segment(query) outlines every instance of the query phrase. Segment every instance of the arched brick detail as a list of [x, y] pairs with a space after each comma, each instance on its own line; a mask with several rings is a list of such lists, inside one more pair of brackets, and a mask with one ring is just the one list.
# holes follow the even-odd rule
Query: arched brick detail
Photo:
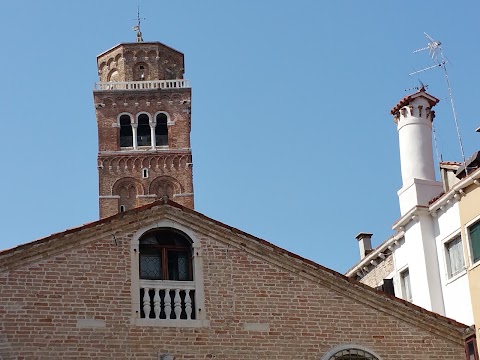
[[183, 189], [180, 183], [175, 179], [171, 177], [167, 176], [161, 176], [156, 178], [150, 183], [149, 194], [156, 194], [159, 198], [166, 195], [172, 200], [174, 194], [179, 194], [183, 193]]
[[115, 182], [115, 183], [112, 188], [112, 195], [118, 195], [118, 190], [119, 192], [120, 187], [134, 187], [136, 190], [137, 195], [144, 195], [145, 193], [144, 189], [141, 183], [136, 179], [132, 177], [125, 177], [127, 178], [122, 178]]
[[132, 209], [138, 206], [137, 195], [143, 195], [144, 191], [143, 187], [139, 181], [134, 178], [129, 177], [118, 180], [113, 186], [112, 191], [112, 195], [116, 195], [119, 196], [119, 211], [123, 211]]
[[343, 344], [335, 347], [326, 353], [320, 360], [350, 359], [354, 357], [351, 356], [355, 356], [355, 359], [362, 360], [362, 359], [371, 360], [381, 360], [381, 358], [370, 349], [364, 346], [356, 344]]
[[114, 68], [110, 70], [107, 77], [107, 81], [110, 82], [115, 82], [119, 81], [119, 73], [117, 68]]

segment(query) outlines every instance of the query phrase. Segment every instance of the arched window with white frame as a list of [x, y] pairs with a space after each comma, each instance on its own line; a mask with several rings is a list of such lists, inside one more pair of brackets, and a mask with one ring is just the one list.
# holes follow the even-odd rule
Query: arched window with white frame
[[131, 123], [132, 119], [130, 115], [128, 114], [122, 114], [119, 116], [120, 134], [120, 147], [123, 148], [128, 147], [132, 147], [133, 145], [133, 133]]
[[322, 360], [381, 360], [379, 356], [372, 351], [368, 349], [363, 346], [350, 344], [346, 345], [341, 345], [336, 347], [332, 349], [326, 354], [322, 358]]
[[150, 124], [149, 115], [145, 113], [141, 113], [137, 115], [137, 145], [140, 146], [151, 146], [151, 131]]
[[155, 227], [141, 229], [133, 236], [132, 243], [132, 308], [136, 325], [162, 326], [197, 327], [206, 325], [204, 303], [203, 280], [203, 268], [199, 241], [191, 230], [171, 221], [160, 220]]
[[168, 144], [168, 117], [166, 113], [162, 112], [161, 112], [156, 115], [156, 116], [155, 139], [156, 137], [155, 145], [158, 146], [167, 146]]

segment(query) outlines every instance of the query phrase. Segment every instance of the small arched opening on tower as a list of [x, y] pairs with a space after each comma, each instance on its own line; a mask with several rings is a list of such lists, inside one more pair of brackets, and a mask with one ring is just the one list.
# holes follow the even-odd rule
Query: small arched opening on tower
[[132, 184], [124, 184], [118, 189], [119, 203], [119, 212], [123, 212], [127, 210], [135, 208], [137, 205], [137, 191], [134, 185]]
[[152, 180], [151, 184], [150, 182], [149, 194], [155, 194], [157, 197], [159, 199], [167, 195], [169, 199], [173, 199], [175, 194], [180, 194], [183, 192], [182, 188], [180, 184], [176, 179], [166, 176], [161, 176]]
[[167, 124], [168, 120], [167, 115], [164, 113], [160, 113], [156, 115], [156, 120], [155, 135], [156, 139], [155, 144], [157, 146], [167, 146], [168, 144], [168, 128]]
[[158, 187], [156, 192], [158, 198], [162, 198], [162, 197], [166, 196], [170, 199], [173, 199], [174, 192], [175, 192], [173, 184], [169, 182], [163, 182], [165, 183], [160, 183]]
[[[123, 212], [134, 208], [139, 205], [138, 200], [138, 195], [143, 195], [144, 191], [142, 186], [137, 179], [129, 177], [131, 178], [124, 178], [120, 179], [113, 185], [112, 190], [112, 195], [118, 196], [118, 212]], [[124, 167], [126, 165], [120, 165], [120, 167]]]
[[141, 113], [143, 114], [139, 114], [137, 119], [138, 124], [137, 133], [137, 142], [138, 146], [150, 146], [151, 144], [151, 133], [150, 126], [149, 117], [147, 114]]
[[141, 62], [134, 65], [133, 72], [134, 81], [144, 81], [149, 79], [149, 70], [148, 66], [145, 62]]
[[118, 82], [119, 80], [119, 73], [117, 69], [112, 69], [109, 73], [107, 77], [107, 82]]
[[133, 145], [133, 135], [131, 123], [131, 119], [130, 115], [124, 114], [122, 115], [121, 115], [119, 120], [120, 124], [120, 147], [132, 147]]

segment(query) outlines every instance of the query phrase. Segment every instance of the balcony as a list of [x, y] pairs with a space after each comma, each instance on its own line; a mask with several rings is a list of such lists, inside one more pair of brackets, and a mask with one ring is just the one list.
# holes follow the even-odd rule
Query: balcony
[[169, 320], [186, 321], [196, 319], [195, 302], [195, 283], [192, 281], [169, 281], [147, 280], [140, 280], [140, 297], [141, 301], [140, 312], [140, 317], [144, 319]]
[[184, 79], [177, 79], [173, 80], [163, 80], [141, 81], [114, 82], [99, 82], [95, 83], [94, 91], [111, 91], [134, 90], [149, 90], [153, 89], [166, 90], [171, 89], [190, 88], [189, 81]]

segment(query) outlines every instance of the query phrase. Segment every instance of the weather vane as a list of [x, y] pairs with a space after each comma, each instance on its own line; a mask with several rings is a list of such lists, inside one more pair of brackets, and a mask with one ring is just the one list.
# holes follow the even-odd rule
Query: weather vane
[[439, 67], [443, 68], [449, 95], [451, 107], [455, 124], [462, 158], [465, 169], [466, 175], [468, 175], [468, 170], [466, 166], [466, 163], [463, 146], [456, 112], [450, 83], [446, 65], [448, 59], [444, 55], [441, 46], [441, 42], [435, 40], [425, 32], [424, 33], [428, 41], [427, 46], [413, 51], [413, 53], [417, 53], [421, 52], [425, 50], [429, 50], [430, 57], [435, 64], [409, 74], [411, 76], [428, 70], [434, 68]]
[[143, 18], [140, 17], [139, 6], [137, 6], [137, 18], [133, 20], [137, 20], [137, 25], [133, 27], [133, 30], [137, 32], [136, 37], [136, 42], [143, 42], [143, 39], [141, 29], [141, 20], [145, 20], [147, 19]]

